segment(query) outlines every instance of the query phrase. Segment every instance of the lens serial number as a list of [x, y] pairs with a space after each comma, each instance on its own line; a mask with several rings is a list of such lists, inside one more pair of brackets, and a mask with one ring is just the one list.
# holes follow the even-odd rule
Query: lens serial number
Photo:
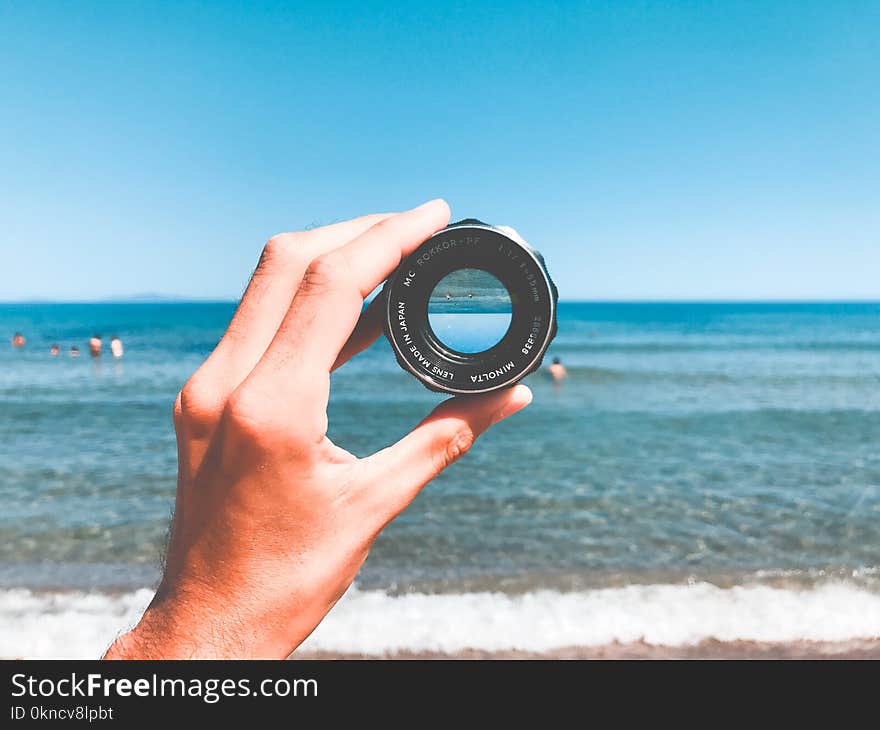
[[541, 318], [536, 317], [533, 322], [530, 332], [521, 350], [522, 354], [528, 355], [533, 348], [538, 343], [537, 339], [541, 330]]

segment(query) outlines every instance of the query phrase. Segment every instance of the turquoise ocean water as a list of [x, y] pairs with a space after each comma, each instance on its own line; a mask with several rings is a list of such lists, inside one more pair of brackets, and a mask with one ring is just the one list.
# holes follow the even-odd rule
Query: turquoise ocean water
[[[529, 377], [534, 404], [484, 437], [470, 454], [427, 488], [409, 510], [380, 537], [340, 618], [314, 637], [318, 647], [365, 650], [503, 645], [522, 622], [535, 627], [527, 648], [644, 638], [655, 629], [667, 644], [723, 636], [726, 626], [739, 625], [728, 638], [847, 638], [880, 632], [880, 304], [562, 304], [559, 309], [559, 334], [548, 355], [561, 357], [571, 376], [557, 388], [543, 372]], [[0, 613], [19, 633], [0, 646], [0, 655], [51, 654], [52, 619], [74, 615], [84, 627], [93, 616], [96, 633], [135, 614], [156, 578], [174, 495], [176, 462], [171, 406], [175, 393], [217, 342], [234, 309], [231, 303], [0, 305]], [[400, 370], [382, 339], [334, 375], [330, 412], [330, 437], [359, 456], [401, 437], [440, 399]], [[93, 332], [122, 337], [126, 350], [123, 361], [89, 359], [85, 342]], [[370, 600], [396, 616], [385, 637], [367, 622]], [[407, 625], [407, 618], [446, 627], [440, 640]], [[15, 352], [7, 340], [18, 329], [28, 337], [27, 348]], [[710, 622], [726, 610], [732, 618], [719, 629]], [[60, 358], [47, 356], [52, 341], [63, 346]], [[73, 343], [84, 352], [78, 360], [66, 355]]]

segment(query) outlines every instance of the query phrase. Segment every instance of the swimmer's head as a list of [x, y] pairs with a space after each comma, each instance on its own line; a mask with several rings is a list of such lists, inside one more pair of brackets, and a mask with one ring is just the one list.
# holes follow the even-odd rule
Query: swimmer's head
[[554, 357], [552, 361], [553, 364], [560, 364], [561, 362], [559, 357]]

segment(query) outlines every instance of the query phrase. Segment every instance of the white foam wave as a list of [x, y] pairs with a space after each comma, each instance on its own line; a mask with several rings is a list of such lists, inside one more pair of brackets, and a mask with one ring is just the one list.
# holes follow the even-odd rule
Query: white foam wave
[[35, 593], [25, 589], [0, 590], [0, 658], [52, 658], [67, 659], [99, 657], [118, 634], [134, 625], [139, 619], [154, 594], [150, 589], [143, 589], [120, 595], [75, 592], [57, 593]]
[[[514, 649], [539, 652], [567, 646], [595, 646], [638, 641], [661, 646], [693, 645], [707, 639], [730, 641], [788, 642], [797, 640], [836, 641], [880, 637], [880, 595], [851, 584], [836, 581], [800, 591], [756, 585], [721, 588], [704, 582], [687, 585], [637, 585], [570, 593], [539, 591], [517, 596], [496, 593], [387, 595], [383, 592], [352, 589], [305, 643], [303, 649], [378, 654], [403, 650], [453, 652], [468, 648], [491, 651]], [[98, 657], [117, 634], [135, 623], [152, 595], [145, 589], [122, 595], [68, 593], [45, 595], [23, 590], [0, 591], [0, 657]]]

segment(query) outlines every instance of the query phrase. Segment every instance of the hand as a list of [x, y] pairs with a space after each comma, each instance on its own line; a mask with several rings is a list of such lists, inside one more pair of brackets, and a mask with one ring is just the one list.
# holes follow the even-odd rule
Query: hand
[[282, 234], [271, 239], [223, 339], [179, 393], [174, 409], [179, 465], [176, 505], [164, 574], [156, 595], [138, 625], [111, 645], [106, 658], [286, 657], [308, 636], [351, 584], [378, 533], [412, 501], [424, 485], [469, 449], [478, 434], [530, 403], [532, 393], [523, 385], [495, 393], [446, 400], [398, 443], [360, 460], [326, 438], [330, 372], [372, 343], [381, 331], [380, 305], [374, 302], [362, 315], [363, 301], [422, 241], [449, 223], [449, 208], [441, 199], [400, 214], [368, 216], [306, 232]]

